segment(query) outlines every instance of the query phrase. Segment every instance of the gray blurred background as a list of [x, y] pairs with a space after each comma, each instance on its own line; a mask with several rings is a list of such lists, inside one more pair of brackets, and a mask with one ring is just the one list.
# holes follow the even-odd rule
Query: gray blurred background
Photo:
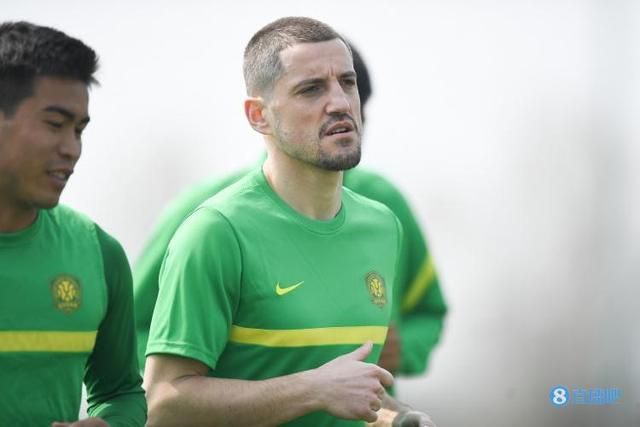
[[[368, 106], [363, 164], [388, 176], [405, 191], [426, 231], [451, 309], [442, 341], [425, 377], [399, 381], [400, 398], [429, 411], [440, 427], [640, 426], [640, 334], [638, 328], [640, 268], [640, 41], [640, 1], [517, 0], [324, 1], [112, 1], [108, 2], [1, 0], [0, 20], [28, 20], [57, 27], [94, 47], [101, 57], [100, 86], [91, 92], [91, 124], [85, 133], [84, 154], [62, 200], [88, 214], [121, 241], [133, 263], [162, 207], [188, 185], [254, 162], [261, 152], [262, 140], [247, 126], [243, 113], [242, 51], [250, 36], [265, 23], [284, 15], [304, 15], [321, 19], [345, 34], [362, 52], [372, 75], [374, 95]], [[558, 383], [571, 388], [619, 388], [623, 394], [618, 405], [553, 407], [549, 401], [549, 389]]]

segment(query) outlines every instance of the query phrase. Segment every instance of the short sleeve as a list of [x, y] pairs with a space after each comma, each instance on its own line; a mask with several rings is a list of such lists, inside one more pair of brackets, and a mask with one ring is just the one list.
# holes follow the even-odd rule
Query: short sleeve
[[177, 230], [169, 245], [160, 273], [159, 292], [151, 324], [146, 354], [171, 354], [198, 360], [213, 369], [228, 340], [229, 332], [238, 303], [241, 283], [241, 251], [233, 227], [219, 211], [208, 207], [200, 207], [189, 216]]

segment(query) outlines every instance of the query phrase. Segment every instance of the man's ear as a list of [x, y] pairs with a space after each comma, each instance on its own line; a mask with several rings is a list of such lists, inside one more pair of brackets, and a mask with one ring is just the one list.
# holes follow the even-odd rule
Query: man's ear
[[245, 100], [244, 105], [245, 115], [249, 123], [253, 129], [262, 134], [267, 135], [271, 135], [271, 129], [269, 124], [265, 118], [265, 106], [263, 98], [259, 97], [250, 97]]

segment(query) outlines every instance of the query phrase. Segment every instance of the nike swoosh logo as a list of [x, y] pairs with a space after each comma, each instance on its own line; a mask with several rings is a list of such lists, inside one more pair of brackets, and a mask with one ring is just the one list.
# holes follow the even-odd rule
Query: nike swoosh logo
[[304, 283], [304, 281], [302, 281], [298, 283], [287, 287], [280, 287], [280, 283], [278, 281], [275, 288], [277, 296], [282, 296], [294, 290]]

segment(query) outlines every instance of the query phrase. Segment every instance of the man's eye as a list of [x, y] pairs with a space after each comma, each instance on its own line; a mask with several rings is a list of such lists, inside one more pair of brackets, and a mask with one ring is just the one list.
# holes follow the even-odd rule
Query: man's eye
[[320, 90], [320, 87], [318, 86], [310, 86], [303, 88], [299, 93], [304, 95], [308, 95], [316, 93]]
[[84, 131], [84, 128], [76, 128], [75, 131], [76, 136], [79, 138], [81, 137]]
[[62, 128], [63, 124], [63, 123], [52, 121], [46, 121], [47, 124], [52, 127], [56, 129], [58, 129]]
[[345, 87], [352, 88], [357, 86], [356, 79], [349, 78], [343, 80], [343, 84]]

